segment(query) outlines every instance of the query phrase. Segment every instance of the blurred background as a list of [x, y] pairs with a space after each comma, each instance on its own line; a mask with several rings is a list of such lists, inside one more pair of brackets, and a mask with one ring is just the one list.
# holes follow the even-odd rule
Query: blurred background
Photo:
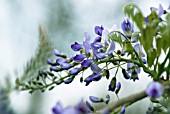
[[[160, 2], [166, 10], [170, 4], [170, 1], [166, 0], [95, 0], [48, 0], [31, 0], [27, 1], [23, 0], [0, 0], [0, 88], [5, 88], [10, 80], [11, 86], [14, 86], [16, 77], [20, 77], [23, 72], [23, 68], [29, 59], [35, 55], [38, 44], [39, 39], [39, 26], [42, 25], [46, 29], [48, 37], [50, 38], [53, 43], [55, 48], [69, 55], [73, 55], [75, 53], [70, 49], [70, 45], [76, 41], [81, 43], [83, 40], [83, 36], [84, 32], [88, 32], [93, 39], [95, 35], [94, 32], [94, 26], [98, 25], [102, 25], [107, 28], [113, 27], [111, 26], [116, 24], [120, 30], [120, 23], [126, 18], [122, 11], [123, 5], [127, 3], [132, 2], [138, 5], [146, 15], [150, 13], [150, 6], [159, 7]], [[117, 99], [113, 93], [107, 91], [107, 88], [110, 82], [104, 79], [96, 83], [92, 83], [87, 88], [84, 83], [79, 83], [79, 78], [76, 78], [72, 84], [66, 85], [62, 85], [57, 87], [53, 90], [42, 93], [38, 91], [31, 95], [26, 91], [14, 91], [6, 92], [5, 89], [0, 90], [0, 114], [51, 114], [51, 109], [57, 101], [61, 101], [64, 107], [77, 104], [82, 98], [86, 100], [90, 94], [91, 95], [101, 97], [105, 96], [108, 92], [110, 94], [113, 102], [117, 100]], [[120, 77], [119, 79], [122, 84], [122, 88], [120, 92], [120, 98], [135, 93], [144, 89], [151, 80], [152, 79], [147, 78], [143, 72], [139, 75], [140, 80], [134, 83], [131, 81], [127, 81]], [[149, 105], [149, 99], [145, 99], [138, 102], [127, 108], [126, 114], [137, 114], [135, 113], [141, 114], [145, 113]], [[50, 51], [53, 53], [53, 50]], [[7, 95], [4, 93], [8, 93]]]

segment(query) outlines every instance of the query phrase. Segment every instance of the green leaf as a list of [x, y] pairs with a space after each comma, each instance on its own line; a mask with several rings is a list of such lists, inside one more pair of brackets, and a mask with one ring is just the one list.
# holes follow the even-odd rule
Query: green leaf
[[147, 62], [149, 67], [151, 67], [153, 64], [155, 60], [157, 53], [156, 49], [152, 48], [148, 50], [147, 53]]
[[123, 44], [121, 36], [116, 33], [112, 33], [110, 34], [109, 35], [109, 39], [114, 42], [115, 42], [119, 43], [122, 47], [122, 45]]
[[123, 43], [123, 47], [126, 52], [128, 52], [132, 53], [133, 52], [133, 48], [131, 43], [129, 41], [125, 40]]

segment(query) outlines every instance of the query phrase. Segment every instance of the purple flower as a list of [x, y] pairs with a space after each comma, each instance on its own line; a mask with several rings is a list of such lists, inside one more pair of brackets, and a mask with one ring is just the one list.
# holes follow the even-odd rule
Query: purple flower
[[62, 62], [61, 67], [63, 70], [67, 70], [71, 68], [73, 65], [68, 63], [63, 63]]
[[86, 105], [83, 101], [82, 99], [75, 108], [77, 109], [75, 110], [78, 110], [81, 114], [85, 114], [89, 113], [89, 111]]
[[85, 56], [84, 54], [80, 54], [73, 57], [74, 62], [75, 61], [78, 62], [82, 62], [84, 60]]
[[159, 4], [159, 8], [151, 7], [150, 10], [153, 11], [157, 12], [158, 10], [158, 18], [162, 18], [160, 17], [165, 13], [167, 12], [163, 9], [163, 8], [161, 4]]
[[86, 78], [85, 78], [84, 82], [86, 82], [86, 86], [90, 84], [88, 83], [91, 83], [93, 81], [99, 81], [101, 79], [101, 75], [99, 74], [94, 74], [92, 75], [91, 75]]
[[158, 98], [158, 97], [162, 96], [164, 90], [162, 84], [161, 84], [158, 82], [152, 82], [147, 86], [146, 93], [147, 95], [153, 98]]
[[127, 63], [127, 67], [128, 73], [132, 76], [129, 78], [134, 80], [132, 81], [139, 80], [138, 75], [139, 72], [140, 74], [140, 68], [133, 63]]
[[56, 63], [60, 65], [64, 63], [68, 63], [69, 61], [67, 59], [63, 58], [57, 58], [56, 61]]
[[80, 114], [79, 111], [72, 107], [68, 107], [66, 108], [65, 108], [63, 112], [60, 114]]
[[69, 69], [69, 73], [72, 75], [77, 75], [81, 70], [81, 68], [74, 68], [70, 70]]
[[120, 113], [118, 114], [124, 114], [126, 109], [126, 107], [124, 105], [121, 109]]
[[113, 52], [115, 49], [115, 43], [113, 42], [112, 41], [109, 45], [108, 50], [108, 54], [114, 53]]
[[54, 49], [54, 54], [59, 57], [62, 55], [61, 52], [60, 52], [56, 49]]
[[165, 12], [161, 4], [159, 4], [159, 9], [158, 18], [162, 18], [161, 17], [164, 13]]
[[103, 26], [95, 26], [95, 33], [100, 36], [102, 36], [102, 31], [104, 30]]
[[108, 104], [110, 100], [110, 95], [108, 93], [106, 96], [107, 101], [106, 99], [105, 103]]
[[94, 40], [94, 44], [96, 42], [101, 42], [101, 36], [97, 36]]
[[64, 110], [60, 102], [57, 102], [57, 103], [52, 109], [53, 114], [62, 114], [63, 110]]
[[147, 15], [145, 18], [144, 18], [146, 23], [149, 24], [149, 19]]
[[54, 64], [52, 59], [47, 59], [47, 64], [51, 65], [55, 65]]
[[54, 66], [50, 67], [50, 70], [53, 71], [57, 72], [62, 70], [62, 69], [56, 66]]
[[91, 110], [89, 111], [94, 111], [94, 109], [87, 100], [86, 102], [86, 106]]
[[121, 83], [119, 81], [116, 86], [116, 88], [115, 93], [118, 94], [121, 88]]
[[92, 60], [91, 59], [88, 59], [84, 60], [81, 64], [82, 66], [86, 68], [90, 66], [92, 62]]
[[90, 66], [92, 71], [97, 74], [101, 71], [101, 67], [100, 69], [97, 64], [91, 64], [91, 66]]
[[134, 47], [135, 51], [137, 52], [140, 57], [145, 57], [145, 55], [142, 51], [142, 49], [140, 45], [138, 44], [137, 43]]
[[71, 45], [71, 48], [75, 51], [80, 51], [78, 50], [82, 49], [82, 47], [83, 45], [76, 42], [75, 43]]
[[131, 35], [134, 31], [134, 25], [128, 20], [130, 19], [127, 19], [123, 21], [121, 25], [122, 31], [123, 29], [124, 34], [128, 35], [132, 36]]
[[66, 84], [69, 84], [73, 81], [74, 77], [70, 77], [70, 78], [64, 80], [62, 81]]
[[89, 96], [90, 101], [94, 102], [92, 103], [97, 103], [105, 101], [101, 98], [100, 98], [93, 96]]

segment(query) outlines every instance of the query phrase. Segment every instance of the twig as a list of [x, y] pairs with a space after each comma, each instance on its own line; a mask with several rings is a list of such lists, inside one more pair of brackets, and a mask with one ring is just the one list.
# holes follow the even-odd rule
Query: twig
[[94, 113], [95, 114], [100, 114], [105, 110], [109, 111], [107, 112], [112, 112], [113, 111], [117, 108], [124, 105], [128, 105], [128, 103], [133, 104], [133, 103], [138, 101], [146, 97], [147, 97], [145, 90], [142, 91], [137, 93], [136, 93], [132, 95], [126, 97], [118, 100], [118, 101], [108, 105], [102, 109]]

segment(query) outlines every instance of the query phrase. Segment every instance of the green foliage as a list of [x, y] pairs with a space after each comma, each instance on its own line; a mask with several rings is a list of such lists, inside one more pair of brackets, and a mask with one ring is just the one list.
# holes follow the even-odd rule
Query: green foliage
[[53, 46], [50, 40], [47, 35], [46, 30], [45, 32], [45, 28], [42, 27], [44, 26], [40, 26], [39, 29], [39, 45], [37, 49], [36, 55], [27, 62], [27, 64], [24, 69], [23, 76], [22, 74], [20, 81], [21, 79], [21, 83], [22, 82], [27, 79], [31, 77], [29, 76], [33, 76], [38, 75], [38, 71], [41, 69], [45, 69], [47, 66], [46, 61], [48, 57], [49, 59], [52, 55]]

